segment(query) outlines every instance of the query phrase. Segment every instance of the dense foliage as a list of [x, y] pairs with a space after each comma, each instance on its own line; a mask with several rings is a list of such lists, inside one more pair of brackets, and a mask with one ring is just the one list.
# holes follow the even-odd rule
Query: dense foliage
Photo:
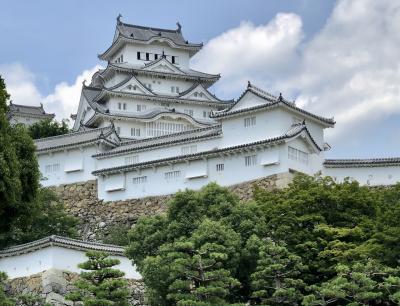
[[360, 186], [355, 182], [336, 183], [332, 179], [299, 175], [287, 188], [270, 192], [260, 189], [254, 189], [254, 201], [241, 202], [226, 189], [211, 183], [198, 192], [187, 190], [179, 193], [170, 201], [167, 214], [141, 218], [129, 235], [130, 242], [127, 253], [137, 265], [148, 288], [149, 302], [153, 305], [228, 305], [248, 302], [253, 305], [330, 305], [362, 305], [377, 304], [394, 305], [399, 303], [400, 293], [400, 282], [398, 265], [400, 258], [400, 184], [389, 188], [373, 188]]
[[28, 130], [30, 135], [33, 139], [37, 139], [42, 138], [54, 136], [61, 135], [68, 133], [70, 130], [68, 124], [68, 120], [64, 119], [60, 122], [57, 121], [53, 119], [46, 119], [35, 123], [29, 126]]
[[82, 269], [87, 271], [81, 272], [79, 280], [74, 283], [76, 290], [68, 295], [67, 299], [74, 301], [78, 301], [83, 302], [83, 306], [107, 306], [111, 305], [122, 306], [128, 305], [129, 290], [127, 288], [127, 281], [121, 277], [125, 274], [121, 271], [112, 267], [120, 263], [119, 259], [110, 258], [107, 253], [94, 251], [90, 251], [85, 254], [88, 258], [87, 261], [78, 265]]
[[0, 76], [0, 248], [13, 244], [28, 242], [52, 234], [61, 234], [69, 236], [74, 235], [74, 228], [77, 222], [65, 213], [63, 205], [59, 203], [54, 193], [39, 186], [39, 170], [35, 152], [35, 145], [26, 128], [22, 125], [11, 126], [6, 118], [7, 104], [9, 96], [6, 90], [4, 81]]

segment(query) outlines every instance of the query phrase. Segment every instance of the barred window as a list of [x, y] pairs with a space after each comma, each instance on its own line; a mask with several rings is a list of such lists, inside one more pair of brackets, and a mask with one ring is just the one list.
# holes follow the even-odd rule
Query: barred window
[[245, 156], [245, 165], [246, 167], [256, 165], [257, 163], [257, 155], [251, 155], [249, 156]]
[[219, 172], [224, 171], [224, 164], [217, 164], [216, 167], [216, 171]]
[[164, 174], [165, 179], [168, 180], [176, 179], [180, 177], [181, 175], [181, 171], [177, 170], [174, 171], [166, 172]]
[[193, 116], [194, 112], [192, 109], [184, 109], [184, 113], [189, 115], [192, 116]]
[[244, 118], [244, 126], [246, 127], [255, 126], [256, 124], [256, 117], [254, 116], [252, 117], [250, 117]]
[[131, 136], [140, 136], [140, 128], [131, 128]]
[[125, 165], [130, 165], [138, 162], [139, 160], [139, 156], [137, 155], [133, 155], [125, 157]]
[[58, 172], [60, 169], [60, 164], [58, 163], [54, 164], [50, 164], [45, 166], [45, 172], [47, 173], [51, 173]]
[[297, 161], [304, 164], [308, 164], [309, 162], [309, 154], [300, 150], [294, 148], [289, 146], [288, 149], [288, 158], [291, 160]]
[[141, 176], [139, 177], [134, 177], [132, 180], [133, 184], [135, 185], [139, 184], [143, 184], [147, 182], [147, 176]]

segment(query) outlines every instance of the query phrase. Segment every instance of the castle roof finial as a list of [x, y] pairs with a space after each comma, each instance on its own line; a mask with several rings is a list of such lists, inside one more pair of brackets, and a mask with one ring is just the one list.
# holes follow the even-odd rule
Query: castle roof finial
[[166, 56], [164, 50], [162, 52], [162, 58], [166, 58]]
[[117, 17], [117, 23], [120, 24], [122, 23], [121, 20], [122, 15], [120, 13]]
[[250, 88], [251, 86], [251, 82], [249, 80], [248, 83], [247, 87]]
[[279, 96], [278, 101], [282, 102], [283, 100], [282, 93], [280, 93]]
[[181, 29], [182, 27], [180, 23], [179, 24], [179, 20], [176, 24], [178, 28], [177, 31], [179, 33], [181, 33]]
[[82, 83], [83, 87], [86, 87], [86, 79], [84, 79]]

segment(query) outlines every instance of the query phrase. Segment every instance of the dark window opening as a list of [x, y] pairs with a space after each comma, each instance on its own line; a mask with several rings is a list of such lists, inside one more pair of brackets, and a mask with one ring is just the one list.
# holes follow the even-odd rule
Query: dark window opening
[[139, 52], [137, 52], [137, 59], [140, 60], [141, 58], [141, 53]]
[[158, 54], [154, 54], [154, 59], [157, 60], [158, 58]]
[[149, 58], [149, 53], [146, 53], [146, 59], [148, 62]]
[[175, 56], [172, 56], [172, 63], [175, 64]]

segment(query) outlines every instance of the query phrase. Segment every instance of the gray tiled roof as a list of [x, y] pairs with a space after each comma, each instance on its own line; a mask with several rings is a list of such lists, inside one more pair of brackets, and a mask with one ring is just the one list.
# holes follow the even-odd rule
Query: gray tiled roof
[[206, 157], [211, 157], [223, 153], [239, 151], [248, 148], [252, 148], [261, 147], [266, 145], [282, 143], [301, 134], [304, 131], [318, 150], [321, 150], [312, 137], [307, 128], [304, 124], [295, 124], [287, 132], [280, 136], [258, 141], [239, 145], [195, 153], [191, 154], [175, 156], [166, 158], [127, 165], [120, 166], [96, 170], [92, 174], [97, 176], [107, 174], [117, 173], [123, 171], [129, 171], [157, 166], [167, 165], [172, 163], [190, 160], [197, 160]]
[[326, 159], [324, 162], [324, 166], [328, 168], [348, 168], [371, 167], [379, 167], [396, 166], [400, 166], [400, 157], [391, 157], [389, 158], [382, 158], [360, 159]]
[[121, 22], [119, 16], [117, 23], [117, 31], [112, 44], [106, 51], [99, 55], [99, 58], [103, 60], [109, 60], [109, 57], [126, 43], [134, 42], [135, 43], [148, 44], [154, 40], [158, 40], [169, 43], [172, 48], [176, 48], [188, 50], [190, 55], [192, 56], [202, 48], [203, 44], [191, 43], [184, 39], [180, 27], [176, 30], [162, 29], [128, 24]]
[[179, 143], [202, 139], [211, 137], [221, 135], [222, 130], [220, 125], [210, 127], [197, 129], [178, 133], [138, 140], [131, 140], [124, 142], [122, 142], [120, 146], [111, 150], [110, 151], [93, 155], [93, 157], [102, 157], [116, 155], [128, 152], [146, 149], [148, 148], [159, 147]]
[[[216, 112], [210, 116], [213, 118], [219, 118], [231, 116], [242, 113], [250, 112], [255, 111], [260, 109], [271, 108], [279, 106], [283, 106], [301, 113], [318, 121], [328, 125], [328, 126], [332, 126], [336, 123], [333, 118], [327, 118], [313, 114], [305, 110], [298, 107], [293, 103], [283, 99], [281, 95], [277, 97], [268, 93], [249, 83], [247, 88], [235, 103], [231, 105], [231, 107], [225, 110]], [[244, 96], [247, 92], [251, 92], [261, 98], [266, 99], [267, 103], [243, 109], [233, 110], [232, 109]]]
[[24, 244], [19, 245], [0, 250], [0, 258], [15, 256], [22, 254], [33, 252], [40, 249], [46, 248], [51, 246], [55, 246], [82, 251], [90, 251], [88, 250], [103, 251], [115, 255], [124, 256], [124, 249], [118, 246], [93, 242], [84, 241], [60, 236], [53, 235], [48, 237]]
[[35, 140], [35, 144], [38, 152], [43, 151], [56, 149], [85, 144], [95, 142], [102, 139], [111, 145], [118, 145], [110, 140], [107, 140], [107, 137], [113, 133], [115, 133], [114, 127], [112, 124], [111, 126], [84, 131], [74, 132], [62, 135], [44, 138]]
[[120, 119], [127, 120], [131, 119], [146, 120], [152, 119], [158, 116], [163, 115], [179, 115], [180, 117], [184, 117], [200, 125], [207, 126], [211, 125], [215, 123], [214, 121], [207, 119], [202, 119], [194, 118], [189, 115], [185, 113], [175, 111], [166, 109], [162, 109], [156, 108], [158, 109], [151, 109], [145, 112], [138, 113], [118, 112], [103, 112], [98, 109], [90, 119], [89, 118], [85, 124], [90, 126], [91, 124], [99, 118], [103, 118], [107, 117], [111, 119]]
[[166, 77], [188, 80], [198, 82], [205, 82], [207, 86], [211, 85], [221, 78], [219, 74], [210, 74], [198, 71], [191, 69], [179, 68], [180, 72], [181, 73], [150, 70], [144, 70], [142, 65], [133, 65], [126, 63], [109, 63], [105, 70], [104, 68], [98, 72], [99, 75], [106, 76], [111, 70], [115, 70], [121, 72], [140, 75], [148, 75]]
[[9, 116], [17, 114], [30, 116], [37, 117], [50, 118], [54, 118], [55, 115], [53, 114], [46, 113], [44, 110], [43, 105], [37, 106], [32, 106], [10, 103], [9, 108]]
[[179, 28], [175, 30], [158, 28], [149, 27], [130, 24], [124, 23], [120, 21], [117, 24], [118, 31], [125, 37], [130, 38], [137, 40], [143, 41], [147, 41], [155, 37], [160, 37], [168, 39], [172, 41], [176, 44], [179, 45], [197, 47], [201, 47], [203, 44], [190, 43], [184, 38], [180, 29]]

